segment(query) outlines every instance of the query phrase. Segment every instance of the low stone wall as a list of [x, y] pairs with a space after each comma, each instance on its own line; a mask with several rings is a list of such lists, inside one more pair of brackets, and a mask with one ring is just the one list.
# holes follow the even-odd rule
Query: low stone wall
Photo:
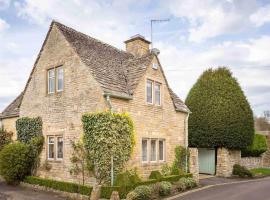
[[193, 175], [194, 180], [198, 183], [199, 181], [199, 170], [198, 155], [198, 149], [196, 148], [189, 148], [190, 153], [189, 166], [190, 173], [194, 174]]
[[261, 168], [266, 166], [264, 166], [263, 157], [244, 157], [242, 158], [241, 159], [241, 165], [247, 167], [248, 169], [257, 168]]
[[232, 175], [233, 165], [236, 164], [240, 164], [241, 162], [241, 151], [237, 150], [233, 150], [225, 148], [218, 148], [217, 153], [217, 159], [216, 172], [216, 176], [226, 177], [230, 177]]

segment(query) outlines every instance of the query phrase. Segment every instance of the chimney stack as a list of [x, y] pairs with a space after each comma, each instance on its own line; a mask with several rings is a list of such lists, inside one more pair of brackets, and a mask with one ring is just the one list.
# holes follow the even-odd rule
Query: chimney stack
[[140, 57], [148, 53], [149, 53], [149, 46], [151, 42], [150, 42], [147, 40], [142, 36], [138, 34], [136, 35], [131, 37], [129, 40], [125, 41], [126, 46], [126, 50], [127, 52], [132, 54], [137, 57]]

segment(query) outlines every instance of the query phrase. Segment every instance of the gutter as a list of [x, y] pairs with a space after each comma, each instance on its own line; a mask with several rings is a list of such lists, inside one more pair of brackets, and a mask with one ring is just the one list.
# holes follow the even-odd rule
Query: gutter
[[134, 98], [130, 95], [128, 95], [123, 93], [119, 93], [106, 91], [102, 94], [106, 97], [107, 96], [109, 96], [115, 98], [123, 99], [127, 100], [131, 100]]
[[188, 112], [186, 117], [185, 120], [185, 147], [186, 151], [185, 162], [185, 170], [187, 174], [188, 171], [188, 153], [187, 155], [188, 149], [188, 124], [189, 114], [192, 112]]

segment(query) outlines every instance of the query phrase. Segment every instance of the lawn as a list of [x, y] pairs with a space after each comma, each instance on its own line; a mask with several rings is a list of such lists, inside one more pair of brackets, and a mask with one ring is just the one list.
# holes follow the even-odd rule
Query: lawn
[[249, 170], [254, 174], [257, 175], [265, 175], [269, 176], [270, 174], [270, 168], [256, 168], [254, 169]]

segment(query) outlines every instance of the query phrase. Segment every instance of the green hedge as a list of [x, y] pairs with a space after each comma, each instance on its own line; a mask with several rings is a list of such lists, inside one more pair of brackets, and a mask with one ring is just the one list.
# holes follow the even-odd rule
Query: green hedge
[[267, 140], [265, 135], [257, 134], [255, 134], [254, 137], [252, 145], [248, 146], [246, 149], [242, 149], [241, 154], [242, 157], [259, 157], [262, 153], [266, 152], [268, 148], [267, 145]]
[[189, 132], [189, 145], [192, 147], [212, 148], [223, 147], [234, 149], [241, 149], [245, 148], [251, 144], [254, 136], [254, 124], [253, 113], [248, 101], [237, 80], [232, 75], [229, 69], [225, 68], [219, 68], [217, 69], [210, 69], [205, 71], [199, 78], [190, 91], [185, 102], [191, 111], [192, 113], [189, 118], [188, 128]]
[[21, 118], [20, 118], [16, 121], [17, 139], [21, 142], [27, 143], [30, 142], [31, 139], [38, 136], [42, 136], [42, 119], [39, 117], [35, 118], [23, 117]]
[[92, 187], [80, 185], [79, 184], [66, 182], [53, 180], [51, 179], [46, 179], [38, 177], [31, 176], [27, 176], [24, 180], [25, 183], [42, 186], [50, 188], [61, 191], [72, 193], [78, 193], [84, 195], [88, 195], [91, 193], [92, 189]]

